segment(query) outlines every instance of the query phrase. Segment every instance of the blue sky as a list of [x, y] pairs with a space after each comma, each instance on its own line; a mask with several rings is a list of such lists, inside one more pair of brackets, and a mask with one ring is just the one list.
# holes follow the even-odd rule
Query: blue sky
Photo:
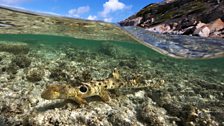
[[151, 3], [155, 3], [160, 1], [162, 0], [0, 0], [0, 5], [10, 6], [15, 7], [22, 8], [28, 10], [53, 14], [57, 14], [58, 15], [71, 17], [78, 18], [93, 20], [100, 20], [108, 22], [117, 22], [122, 20], [134, 14], [147, 5]]

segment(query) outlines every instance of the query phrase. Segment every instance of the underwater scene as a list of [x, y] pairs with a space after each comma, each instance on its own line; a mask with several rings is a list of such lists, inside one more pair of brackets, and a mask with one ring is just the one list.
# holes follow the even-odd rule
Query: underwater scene
[[142, 44], [132, 41], [95, 40], [79, 39], [66, 36], [61, 36], [34, 34], [0, 34], [0, 109], [1, 113], [0, 118], [0, 125], [79, 125], [102, 126], [106, 125], [131, 126], [156, 125], [156, 126], [171, 125], [190, 125], [191, 121], [201, 125], [217, 125], [224, 120], [224, 98], [223, 94], [224, 86], [224, 58], [200, 59], [178, 59], [163, 55]]
[[[154, 4], [150, 1], [106, 0], [101, 0], [94, 2], [68, 0], [64, 1], [54, 0], [38, 0], [38, 4], [33, 0], [20, 0], [12, 1], [0, 0], [0, 126], [224, 126], [224, 16], [224, 0], [205, 0], [201, 1], [189, 0], [165, 0]], [[78, 5], [83, 2], [87, 6], [65, 9], [65, 4]], [[21, 6], [17, 9], [6, 5], [11, 2]], [[69, 12], [63, 15], [55, 15], [56, 10]], [[51, 10], [42, 10], [42, 8], [55, 8]], [[53, 3], [59, 7], [49, 7]], [[44, 12], [54, 11], [53, 14]], [[134, 10], [138, 6], [140, 11]], [[134, 11], [138, 13], [131, 16]], [[102, 12], [98, 12], [101, 6]]]

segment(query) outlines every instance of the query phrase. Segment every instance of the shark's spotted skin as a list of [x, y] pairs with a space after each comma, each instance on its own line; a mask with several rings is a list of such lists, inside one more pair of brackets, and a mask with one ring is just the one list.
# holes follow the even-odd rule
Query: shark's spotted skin
[[47, 86], [47, 88], [42, 92], [41, 97], [48, 100], [59, 99], [70, 99], [75, 101], [79, 104], [87, 104], [87, 102], [85, 99], [85, 98], [93, 96], [98, 96], [105, 102], [109, 100], [110, 98], [108, 90], [112, 89], [127, 88], [136, 88], [149, 87], [153, 87], [156, 85], [160, 85], [164, 83], [164, 80], [162, 80], [158, 82], [147, 85], [142, 86], [137, 83], [136, 80], [125, 81], [120, 78], [120, 75], [117, 69], [115, 68], [112, 73], [109, 77], [103, 80], [93, 80], [87, 83], [83, 83], [79, 86], [75, 87], [70, 86], [72, 85], [64, 84], [59, 84]]

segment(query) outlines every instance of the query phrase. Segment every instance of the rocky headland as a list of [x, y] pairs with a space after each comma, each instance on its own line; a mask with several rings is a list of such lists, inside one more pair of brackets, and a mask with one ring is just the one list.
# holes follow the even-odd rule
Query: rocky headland
[[166, 0], [159, 3], [150, 4], [145, 7], [135, 14], [124, 20], [118, 23], [122, 26], [138, 26], [144, 28], [149, 31], [171, 34], [191, 35], [196, 36], [207, 37], [224, 38], [224, 0]]

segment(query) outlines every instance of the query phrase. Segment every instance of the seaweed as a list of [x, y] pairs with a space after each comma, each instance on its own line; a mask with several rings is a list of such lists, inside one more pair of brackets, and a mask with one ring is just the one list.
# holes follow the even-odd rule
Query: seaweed
[[18, 56], [14, 56], [16, 57], [12, 59], [12, 63], [14, 63], [20, 68], [25, 68], [30, 66], [31, 62], [30, 58], [26, 57], [28, 56], [20, 55], [16, 55]]
[[28, 81], [33, 82], [41, 81], [44, 75], [44, 73], [43, 69], [39, 68], [32, 68], [28, 70], [26, 74], [26, 77]]

